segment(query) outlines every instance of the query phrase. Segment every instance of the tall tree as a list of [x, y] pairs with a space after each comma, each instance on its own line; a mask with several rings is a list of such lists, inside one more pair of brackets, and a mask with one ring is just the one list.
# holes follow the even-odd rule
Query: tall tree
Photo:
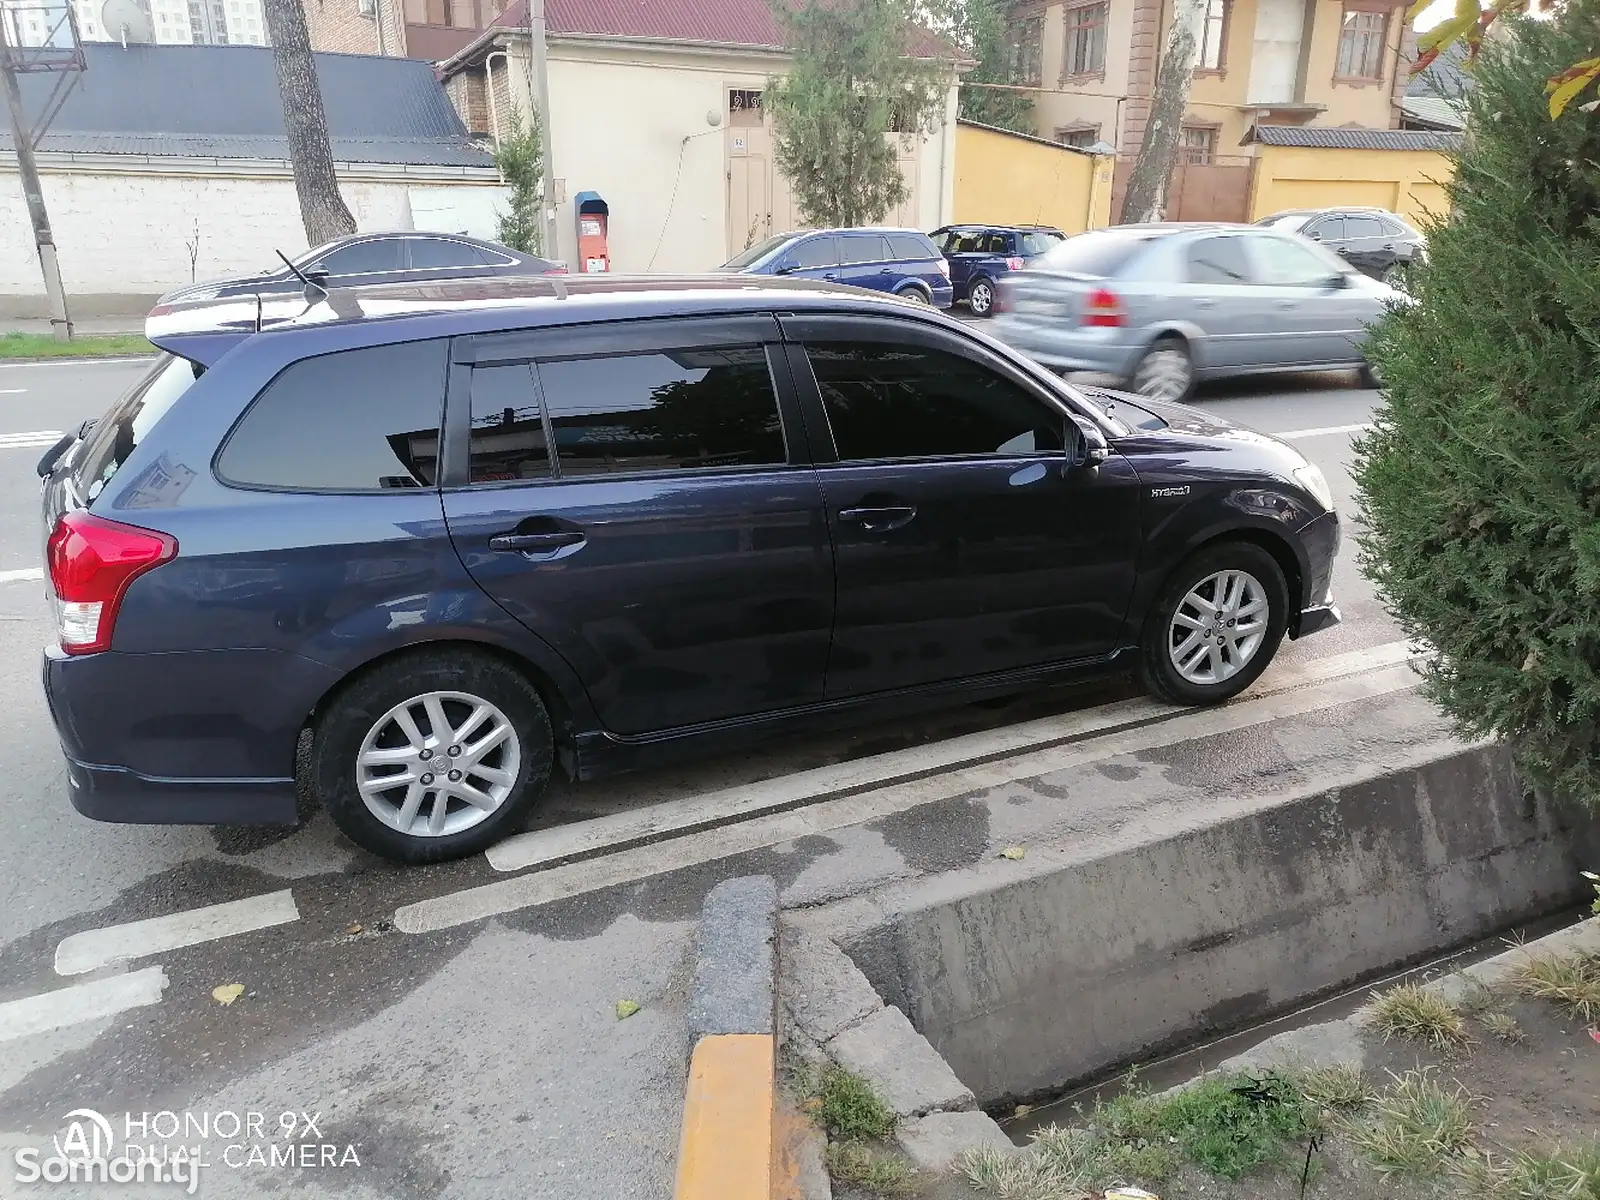
[[802, 220], [812, 225], [847, 226], [877, 222], [909, 195], [890, 133], [907, 138], [936, 129], [946, 98], [952, 61], [913, 57], [913, 39], [919, 37], [924, 8], [910, 0], [804, 0], [793, 8], [784, 0], [773, 0], [772, 8], [795, 60], [788, 76], [770, 80], [762, 101], [774, 117], [774, 157], [793, 187]]
[[508, 209], [497, 215], [497, 238], [502, 244], [525, 253], [541, 254], [544, 230], [542, 217], [543, 175], [543, 158], [541, 124], [538, 112], [534, 110], [530, 124], [514, 113], [509, 132], [500, 141], [495, 150], [495, 162], [510, 192]]
[[963, 119], [1030, 135], [1035, 132], [1034, 100], [1032, 94], [1003, 87], [984, 87], [983, 84], [1009, 85], [1017, 82], [1016, 43], [1007, 22], [1007, 12], [1001, 0], [967, 0], [959, 9], [958, 39], [964, 46], [970, 46], [975, 64], [962, 78], [959, 96], [959, 116]]
[[355, 222], [341, 196], [335, 174], [321, 90], [315, 67], [301, 0], [264, 0], [264, 15], [273, 50], [293, 173], [308, 244], [312, 246], [355, 232]]
[[1207, 0], [1177, 0], [1158, 70], [1154, 92], [1138, 156], [1130, 173], [1122, 210], [1122, 220], [1126, 223], [1162, 220], [1165, 214], [1168, 187], [1176, 164], [1182, 123], [1200, 50], [1200, 34], [1207, 8]]

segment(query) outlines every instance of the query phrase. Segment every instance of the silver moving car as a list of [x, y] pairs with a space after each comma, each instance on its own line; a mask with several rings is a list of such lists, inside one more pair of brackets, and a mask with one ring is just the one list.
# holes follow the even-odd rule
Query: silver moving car
[[1199, 380], [1245, 374], [1357, 367], [1373, 382], [1362, 352], [1368, 326], [1392, 303], [1404, 302], [1403, 294], [1360, 273], [1330, 251], [1297, 234], [1268, 228], [1222, 224], [1171, 223], [1118, 226], [1073, 236], [1034, 261], [1028, 269], [1005, 276], [996, 299], [994, 335], [1046, 365], [1062, 371], [1090, 371], [1114, 375], [1135, 391], [1166, 402], [1185, 399]]

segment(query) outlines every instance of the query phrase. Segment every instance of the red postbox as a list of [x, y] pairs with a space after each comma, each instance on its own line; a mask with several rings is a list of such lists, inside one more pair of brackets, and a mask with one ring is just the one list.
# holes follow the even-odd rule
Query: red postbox
[[577, 269], [583, 273], [607, 273], [610, 268], [608, 241], [608, 205], [596, 191], [580, 191], [574, 197], [574, 208], [577, 227]]

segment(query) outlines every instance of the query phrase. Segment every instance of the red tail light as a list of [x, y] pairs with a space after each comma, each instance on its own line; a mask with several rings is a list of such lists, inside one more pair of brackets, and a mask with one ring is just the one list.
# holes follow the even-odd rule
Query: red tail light
[[1025, 262], [1024, 258], [1012, 256], [1005, 259], [1008, 270], [1019, 271], [1024, 268]]
[[562, 263], [551, 267], [542, 273], [549, 275], [564, 275], [570, 273], [566, 264]]
[[170, 314], [173, 310], [173, 306], [169, 304], [159, 304], [149, 311], [148, 317], [154, 317], [161, 316]]
[[76, 656], [109, 649], [120, 601], [135, 578], [172, 559], [178, 551], [177, 541], [169, 535], [99, 518], [80, 511], [61, 516], [47, 542], [47, 567], [53, 592], [58, 641], [63, 651]]
[[1087, 295], [1081, 324], [1087, 327], [1120, 327], [1126, 325], [1126, 316], [1119, 297], [1109, 289], [1096, 288]]

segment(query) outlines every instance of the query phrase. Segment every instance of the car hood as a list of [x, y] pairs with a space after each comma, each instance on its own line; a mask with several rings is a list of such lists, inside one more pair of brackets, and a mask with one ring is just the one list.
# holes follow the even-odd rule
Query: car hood
[[1110, 405], [1108, 416], [1130, 429], [1132, 437], [1175, 437], [1187, 440], [1199, 438], [1228, 441], [1286, 452], [1298, 465], [1305, 457], [1291, 444], [1281, 439], [1232, 422], [1204, 410], [1183, 404], [1159, 401], [1141, 395], [1113, 389], [1083, 388], [1090, 400], [1102, 406]]

